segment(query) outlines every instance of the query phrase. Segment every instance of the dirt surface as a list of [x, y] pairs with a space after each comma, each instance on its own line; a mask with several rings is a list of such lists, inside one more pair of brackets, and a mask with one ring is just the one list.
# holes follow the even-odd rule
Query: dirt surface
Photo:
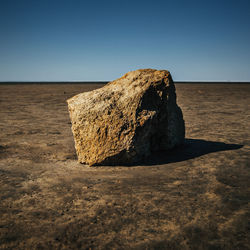
[[250, 249], [250, 243], [250, 190], [249, 186], [250, 148], [249, 126], [250, 122], [250, 85], [218, 84], [176, 84], [178, 103], [182, 108], [186, 125], [186, 141], [182, 148], [169, 153], [160, 152], [154, 155], [144, 165], [128, 167], [124, 166], [110, 167], [88, 167], [77, 163], [67, 106], [66, 99], [78, 93], [104, 86], [100, 84], [59, 84], [57, 85], [0, 85], [0, 249], [177, 249]]

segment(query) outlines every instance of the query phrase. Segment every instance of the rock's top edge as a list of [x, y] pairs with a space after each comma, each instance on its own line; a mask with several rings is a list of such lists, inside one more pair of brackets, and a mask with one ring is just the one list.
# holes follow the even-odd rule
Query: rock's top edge
[[139, 69], [132, 71], [130, 71], [125, 74], [121, 78], [125, 76], [125, 75], [132, 74], [137, 72], [142, 73], [144, 73], [153, 74], [151, 73], [156, 74], [160, 74], [164, 73], [168, 75], [170, 72], [167, 70], [161, 70], [155, 69], [148, 68], [144, 69]]
[[[170, 72], [167, 70], [161, 70], [146, 68], [148, 69], [139, 69], [132, 71], [128, 72], [121, 77], [106, 84], [103, 88], [105, 88], [113, 85], [113, 86], [119, 83], [123, 82], [124, 85], [127, 81], [129, 83], [136, 81], [135, 80], [141, 79], [142, 81], [140, 82], [147, 82], [145, 81], [147, 78], [152, 80], [153, 81], [159, 81], [163, 79], [164, 78], [171, 78]], [[88, 95], [89, 92], [91, 92], [93, 91], [90, 91], [86, 92], [85, 92], [72, 97], [67, 100], [68, 105], [69, 104], [78, 97], [85, 95]], [[97, 90], [93, 90], [96, 92], [99, 92], [98, 88]]]
[[167, 77], [171, 74], [170, 73], [168, 70], [161, 70], [146, 68], [148, 69], [140, 69], [132, 71], [130, 71], [125, 74], [121, 77], [115, 80], [108, 83], [109, 84], [113, 83], [122, 79], [124, 79], [130, 77], [130, 78], [133, 77], [145, 76], [150, 75], [152, 78], [152, 75], [156, 77], [162, 78]]

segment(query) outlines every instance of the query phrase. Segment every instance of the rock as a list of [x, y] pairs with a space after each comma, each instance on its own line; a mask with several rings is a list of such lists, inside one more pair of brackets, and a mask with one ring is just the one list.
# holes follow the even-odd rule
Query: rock
[[177, 106], [176, 101], [175, 87], [169, 72], [165, 70], [142, 69], [130, 72], [120, 78], [109, 83], [103, 87], [92, 91], [79, 94], [73, 97], [67, 101], [72, 124], [72, 130], [74, 137], [76, 150], [79, 162], [90, 165], [129, 165], [138, 163], [144, 161], [155, 151], [171, 149], [183, 143], [185, 135], [185, 129], [183, 117], [181, 109]]

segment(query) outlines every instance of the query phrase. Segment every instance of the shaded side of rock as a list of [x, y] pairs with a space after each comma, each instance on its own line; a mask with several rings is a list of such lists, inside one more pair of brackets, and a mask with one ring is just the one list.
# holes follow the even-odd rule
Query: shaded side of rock
[[90, 92], [86, 92], [75, 96], [68, 100], [68, 106], [72, 124], [72, 130], [74, 137], [76, 150], [79, 162], [90, 165], [129, 165], [138, 163], [144, 161], [154, 151], [171, 149], [183, 143], [185, 135], [185, 127], [182, 112], [176, 103], [176, 98], [175, 87], [169, 72], [164, 70], [143, 69], [129, 72], [122, 77], [109, 83], [103, 87]]

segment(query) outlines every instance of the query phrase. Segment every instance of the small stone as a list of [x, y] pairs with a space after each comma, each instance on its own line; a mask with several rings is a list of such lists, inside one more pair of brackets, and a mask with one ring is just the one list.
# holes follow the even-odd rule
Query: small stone
[[137, 164], [145, 160], [155, 151], [171, 149], [183, 143], [185, 135], [185, 127], [182, 112], [176, 102], [176, 98], [175, 87], [169, 71], [165, 70], [142, 69], [126, 73], [126, 74], [120, 78], [109, 83], [103, 87], [92, 91], [79, 94], [67, 100], [72, 126], [72, 130], [74, 137], [76, 150], [79, 162], [90, 165], [126, 165]]

